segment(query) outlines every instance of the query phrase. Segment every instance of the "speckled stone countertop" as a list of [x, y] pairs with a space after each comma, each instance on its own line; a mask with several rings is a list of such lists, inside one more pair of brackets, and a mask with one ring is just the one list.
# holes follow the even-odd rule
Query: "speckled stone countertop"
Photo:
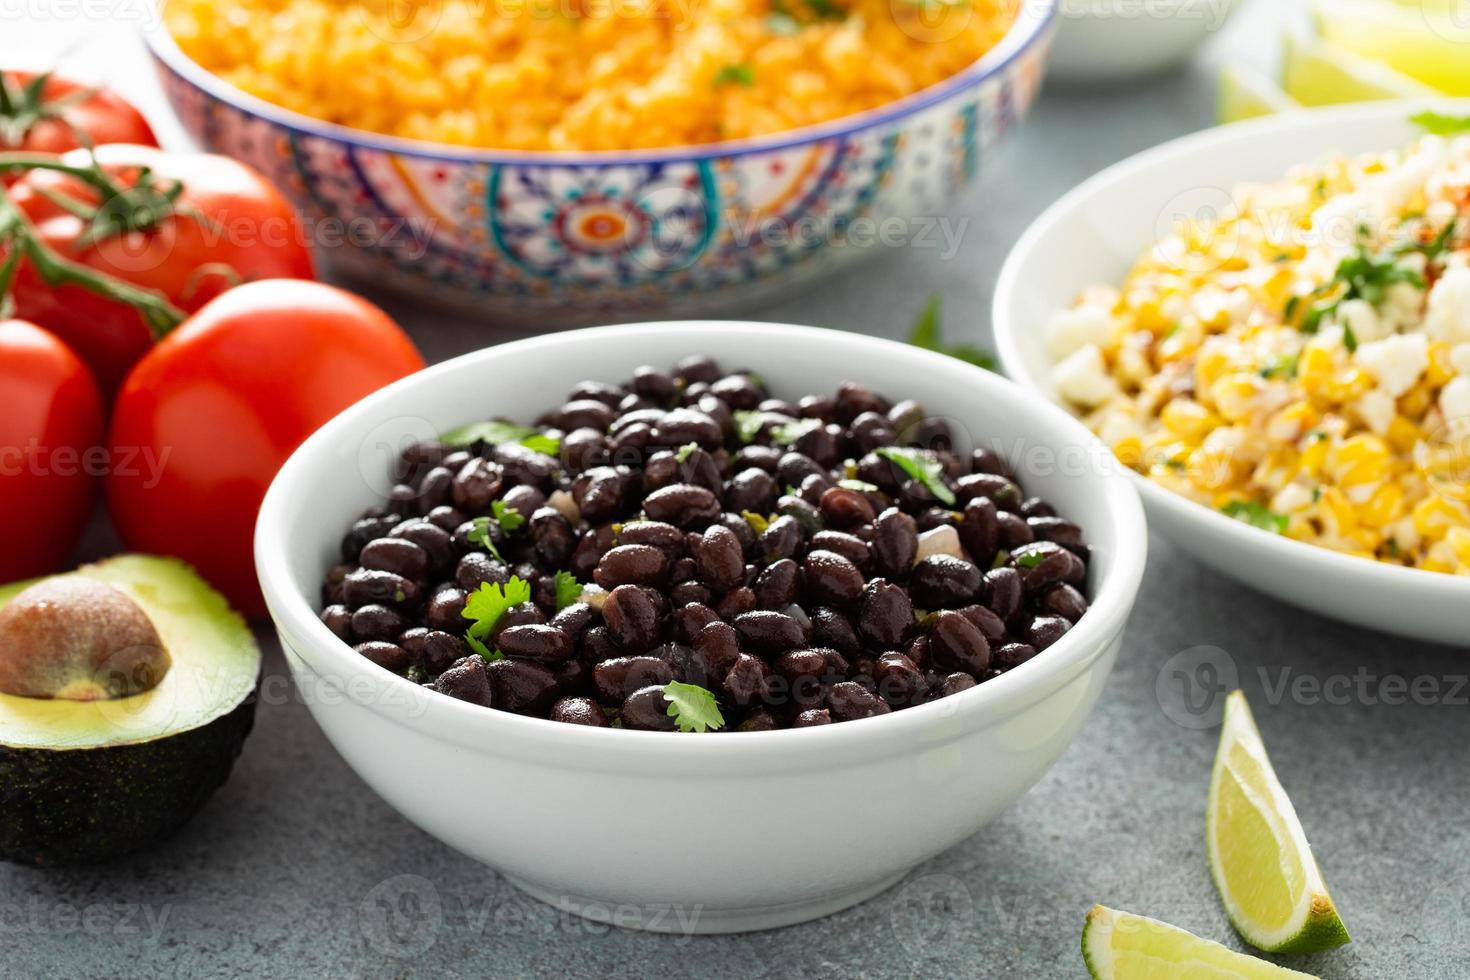
[[[1470, 782], [1463, 777], [1470, 734], [1470, 656], [1345, 627], [1292, 609], [1208, 572], [1155, 536], [1146, 580], [1119, 664], [1098, 707], [1059, 764], [1010, 813], [866, 904], [817, 922], [769, 933], [709, 938], [654, 936], [585, 923], [525, 897], [490, 872], [423, 834], [377, 798], [339, 759], [293, 693], [274, 639], [262, 631], [268, 679], [254, 732], [231, 780], [180, 837], [153, 853], [94, 868], [53, 871], [0, 867], [0, 977], [328, 977], [960, 976], [1049, 978], [1086, 976], [1077, 947], [1083, 916], [1094, 901], [1147, 914], [1235, 944], [1204, 865], [1203, 810], [1216, 733], [1207, 719], [1232, 671], [1249, 695], [1282, 780], [1296, 803], [1355, 942], [1342, 950], [1291, 965], [1331, 978], [1463, 978], [1470, 975]], [[1106, 93], [1052, 90], [957, 216], [969, 219], [957, 254], [900, 249], [753, 316], [902, 337], [930, 291], [943, 293], [949, 332], [986, 338], [991, 283], [1013, 239], [1048, 203], [1095, 170], [1157, 142], [1211, 123], [1214, 64], [1226, 57], [1269, 60], [1278, 5], [1257, 0], [1214, 43], [1201, 64], [1173, 77]], [[159, 95], [139, 49], [118, 22], [79, 20], [73, 7], [0, 2], [0, 52], [56, 50], [87, 31], [108, 35], [85, 55], [111, 58], [109, 77], [161, 116]], [[447, 357], [507, 336], [399, 307], [430, 359]], [[100, 525], [83, 547], [88, 558], [114, 545]], [[125, 22], [132, 7], [121, 3], [111, 15]], [[1401, 677], [1423, 696], [1404, 696]]]

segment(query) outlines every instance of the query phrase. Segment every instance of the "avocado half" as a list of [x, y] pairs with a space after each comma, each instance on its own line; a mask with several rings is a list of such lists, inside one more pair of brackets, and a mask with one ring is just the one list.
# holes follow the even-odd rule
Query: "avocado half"
[[[84, 863], [108, 859], [149, 847], [179, 830], [225, 781], [252, 726], [262, 657], [244, 620], [187, 565], [174, 559], [124, 554], [45, 581], [77, 575], [110, 585], [132, 599], [151, 621], [171, 660], [167, 673], [149, 690], [119, 698], [84, 701], [0, 695], [0, 858], [34, 866]], [[0, 610], [4, 607], [39, 580], [0, 587]]]

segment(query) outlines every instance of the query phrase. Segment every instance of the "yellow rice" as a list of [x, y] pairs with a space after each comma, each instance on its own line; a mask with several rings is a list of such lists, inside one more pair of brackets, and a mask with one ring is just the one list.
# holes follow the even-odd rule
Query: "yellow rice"
[[207, 69], [258, 97], [319, 119], [395, 136], [482, 147], [536, 150], [615, 150], [697, 144], [780, 132], [877, 107], [923, 89], [966, 68], [992, 47], [1013, 23], [1014, 0], [167, 0], [165, 22], [186, 53]]

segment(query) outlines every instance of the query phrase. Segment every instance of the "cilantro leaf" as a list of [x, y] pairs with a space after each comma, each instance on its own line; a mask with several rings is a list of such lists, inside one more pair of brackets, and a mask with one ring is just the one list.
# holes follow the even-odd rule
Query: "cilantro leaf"
[[675, 455], [676, 461], [681, 464], [687, 462], [692, 453], [699, 448], [697, 443], [688, 443], [679, 448]]
[[479, 639], [471, 634], [466, 634], [465, 639], [468, 646], [486, 662], [492, 662], [505, 659], [504, 654], [497, 650], [492, 650]]
[[442, 433], [439, 440], [448, 446], [463, 447], [479, 442], [495, 445], [517, 443], [535, 451], [553, 456], [558, 455], [560, 448], [560, 439], [539, 433], [535, 428], [520, 425], [503, 420], [490, 420], [468, 424]]
[[471, 544], [482, 548], [498, 560], [504, 563], [505, 559], [496, 546], [491, 534], [492, 518], [480, 516], [472, 520], [472, 528], [467, 535], [467, 541]]
[[942, 300], [940, 293], [933, 293], [913, 327], [907, 342], [911, 345], [944, 354], [994, 372], [998, 365], [995, 356], [975, 346], [963, 344], [946, 344], [943, 340], [939, 326]]
[[699, 733], [723, 727], [725, 722], [713, 693], [700, 686], [673, 681], [663, 687], [664, 699], [670, 703], [666, 714], [674, 719], [679, 730], [686, 733]]
[[737, 84], [744, 87], [752, 87], [756, 82], [754, 69], [750, 64], [728, 64], [720, 68], [716, 75], [713, 83], [716, 88], [732, 84]]
[[1289, 524], [1288, 515], [1274, 513], [1258, 502], [1236, 500], [1224, 505], [1221, 510], [1225, 515], [1253, 526], [1277, 534], [1284, 534]]
[[733, 414], [738, 436], [743, 444], [750, 444], [757, 438], [765, 420], [763, 412], [752, 410], [736, 410]]
[[[468, 596], [462, 615], [473, 622], [468, 631], [467, 637], [480, 642], [492, 632], [507, 610], [531, 600], [531, 585], [516, 576], [512, 576], [505, 585], [483, 582], [480, 588]], [[484, 656], [482, 651], [476, 647], [476, 652]]]
[[556, 607], [558, 611], [578, 601], [583, 593], [583, 586], [569, 571], [561, 570], [556, 573], [555, 580]]
[[502, 532], [508, 535], [518, 531], [526, 522], [526, 518], [517, 510], [510, 507], [502, 500], [494, 500], [491, 505], [494, 518], [501, 528]]
[[772, 34], [778, 36], [792, 36], [800, 32], [800, 26], [796, 20], [787, 13], [773, 12], [765, 18], [766, 29]]
[[1027, 569], [1033, 569], [1039, 566], [1045, 559], [1045, 552], [1036, 549], [1019, 552], [1013, 552], [1012, 556], [1016, 564]]
[[791, 446], [805, 435], [823, 426], [822, 420], [815, 418], [805, 418], [774, 426], [770, 433], [773, 443], [784, 446]]
[[741, 515], [755, 534], [759, 535], [764, 533], [768, 529], [770, 522], [768, 518], [762, 515], [749, 511], [742, 511]]
[[1276, 378], [1291, 379], [1297, 377], [1299, 356], [1295, 354], [1282, 354], [1260, 369], [1258, 374], [1263, 378], [1267, 379]]
[[947, 505], [954, 505], [956, 501], [954, 493], [943, 481], [943, 465], [920, 450], [908, 447], [880, 447], [873, 451], [876, 455], [895, 464], [910, 477], [925, 486], [935, 498]]
[[1466, 133], [1470, 133], [1470, 116], [1455, 116], [1433, 112], [1423, 112], [1410, 117], [1410, 122], [1422, 128], [1427, 132], [1434, 135], [1454, 135]]

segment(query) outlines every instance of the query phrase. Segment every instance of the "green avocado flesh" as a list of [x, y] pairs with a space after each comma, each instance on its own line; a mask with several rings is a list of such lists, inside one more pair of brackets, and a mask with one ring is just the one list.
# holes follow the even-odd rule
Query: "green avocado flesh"
[[[155, 844], [185, 823], [226, 779], [253, 721], [255, 692], [262, 656], [244, 620], [186, 564], [170, 559], [128, 554], [69, 572], [106, 583], [130, 597], [148, 616], [172, 659], [172, 666], [155, 687], [127, 697], [88, 701], [21, 697], [0, 693], [0, 858], [35, 865], [88, 862], [117, 856]], [[0, 587], [0, 609], [35, 582]]]

